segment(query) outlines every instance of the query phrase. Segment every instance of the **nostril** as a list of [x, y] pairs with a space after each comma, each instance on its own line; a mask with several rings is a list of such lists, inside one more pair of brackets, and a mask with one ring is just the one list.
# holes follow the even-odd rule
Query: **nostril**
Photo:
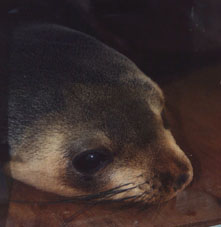
[[189, 177], [189, 175], [187, 174], [183, 174], [179, 176], [175, 183], [175, 185], [174, 189], [178, 190], [179, 189], [186, 183]]

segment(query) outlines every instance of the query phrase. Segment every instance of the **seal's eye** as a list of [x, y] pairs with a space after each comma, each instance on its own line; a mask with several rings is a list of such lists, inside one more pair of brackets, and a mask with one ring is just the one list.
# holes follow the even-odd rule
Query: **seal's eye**
[[103, 149], [97, 150], [89, 150], [81, 153], [74, 158], [73, 163], [74, 168], [79, 172], [85, 174], [93, 174], [102, 168], [103, 168], [112, 161], [112, 157], [111, 153], [107, 150]]

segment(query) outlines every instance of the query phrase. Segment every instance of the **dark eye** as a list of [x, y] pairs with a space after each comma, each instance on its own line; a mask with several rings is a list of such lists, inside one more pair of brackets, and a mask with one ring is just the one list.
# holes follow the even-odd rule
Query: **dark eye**
[[81, 153], [74, 158], [73, 163], [74, 168], [79, 172], [85, 174], [93, 174], [102, 168], [103, 168], [112, 161], [112, 157], [111, 153], [108, 150], [102, 149], [98, 150], [89, 150]]
[[166, 112], [164, 108], [161, 114], [162, 119], [163, 123], [165, 129], [170, 129], [170, 126], [168, 121], [166, 117]]

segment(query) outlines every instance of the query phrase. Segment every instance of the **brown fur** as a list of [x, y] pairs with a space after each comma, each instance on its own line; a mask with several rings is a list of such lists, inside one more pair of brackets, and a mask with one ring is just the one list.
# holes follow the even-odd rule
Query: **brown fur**
[[[47, 25], [38, 25], [20, 29], [15, 35], [15, 48], [16, 54], [12, 55], [12, 64], [17, 64], [22, 68], [20, 72], [18, 68], [14, 69], [16, 75], [21, 74], [12, 83], [10, 97], [11, 102], [9, 109], [10, 126], [9, 130], [12, 160], [5, 166], [6, 171], [14, 178], [42, 190], [65, 196], [74, 197], [94, 198], [100, 200], [125, 200], [148, 203], [156, 203], [169, 200], [186, 187], [192, 179], [193, 173], [191, 163], [176, 143], [170, 131], [164, 127], [161, 115], [164, 105], [163, 93], [157, 85], [145, 75], [128, 59], [96, 40], [83, 34], [70, 31], [66, 28]], [[75, 169], [72, 162], [76, 155], [87, 150], [100, 148], [98, 147], [106, 147], [113, 157], [113, 161], [93, 174], [82, 174]], [[26, 52], [23, 56], [23, 66], [19, 65], [21, 51], [19, 52], [21, 35], [24, 43], [31, 43], [30, 50], [28, 44], [24, 47]], [[39, 50], [41, 42], [50, 50], [46, 58]], [[63, 32], [68, 37], [72, 38], [73, 42], [61, 40], [57, 44], [56, 35], [61, 39]], [[63, 58], [57, 52], [50, 56], [54, 50], [49, 47], [54, 43], [64, 56]], [[51, 31], [55, 32], [51, 41], [45, 40]], [[67, 64], [63, 72], [58, 59], [62, 59], [61, 64]], [[50, 65], [55, 54], [61, 58], [55, 58], [54, 65]], [[81, 71], [72, 72], [82, 65]], [[38, 40], [34, 38], [39, 34], [43, 36]], [[28, 78], [20, 79], [26, 74]], [[32, 35], [27, 39], [27, 33]], [[96, 56], [92, 56], [95, 50]], [[32, 70], [36, 75], [32, 76]], [[30, 111], [26, 109], [30, 105]]]

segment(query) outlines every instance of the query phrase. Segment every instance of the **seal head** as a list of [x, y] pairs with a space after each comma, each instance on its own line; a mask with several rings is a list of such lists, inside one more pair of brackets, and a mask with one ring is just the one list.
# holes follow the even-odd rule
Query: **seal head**
[[9, 138], [11, 161], [5, 165], [5, 170], [14, 178], [42, 190], [70, 197], [83, 197], [107, 200], [127, 200], [148, 203], [156, 203], [169, 200], [186, 187], [192, 179], [193, 173], [190, 161], [176, 143], [169, 129], [165, 127], [161, 114], [164, 108], [164, 99], [162, 91], [154, 82], [138, 69], [134, 63], [116, 51], [93, 38], [77, 31], [61, 26], [50, 24], [33, 24], [17, 28], [14, 32], [11, 45], [10, 62], [9, 124]]

